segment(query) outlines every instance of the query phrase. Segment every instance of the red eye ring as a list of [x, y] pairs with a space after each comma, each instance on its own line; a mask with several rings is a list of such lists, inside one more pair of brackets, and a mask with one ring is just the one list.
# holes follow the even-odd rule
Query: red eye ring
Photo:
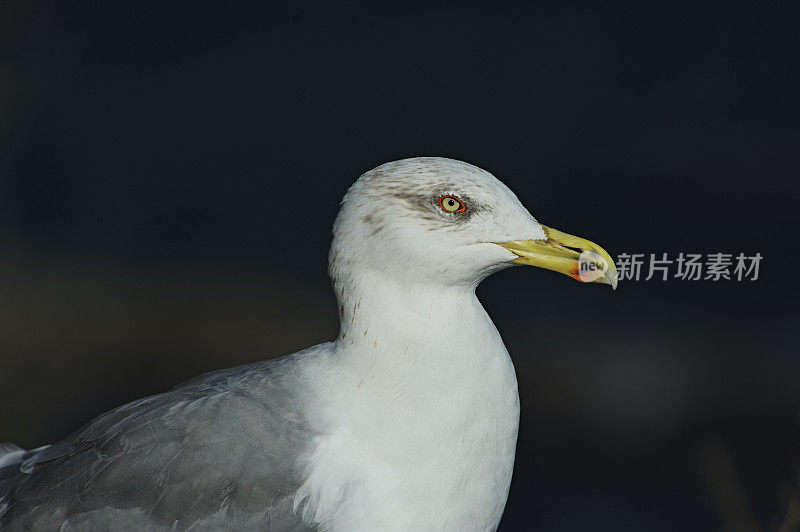
[[443, 210], [448, 213], [457, 213], [466, 211], [466, 205], [458, 198], [454, 196], [450, 195], [446, 195], [438, 198], [438, 203], [440, 207]]

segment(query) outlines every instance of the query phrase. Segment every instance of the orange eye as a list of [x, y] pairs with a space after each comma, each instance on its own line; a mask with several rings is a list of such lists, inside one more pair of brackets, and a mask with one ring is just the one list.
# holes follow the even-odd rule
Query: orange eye
[[454, 196], [447, 195], [439, 198], [438, 203], [441, 208], [446, 212], [451, 213], [462, 212], [466, 211], [466, 205], [460, 200]]

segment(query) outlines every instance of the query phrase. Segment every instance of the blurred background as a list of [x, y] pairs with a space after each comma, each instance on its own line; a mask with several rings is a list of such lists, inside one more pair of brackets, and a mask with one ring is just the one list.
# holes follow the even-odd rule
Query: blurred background
[[502, 272], [484, 281], [478, 292], [512, 352], [520, 384], [522, 417], [515, 475], [501, 530], [793, 530], [800, 526], [800, 368], [796, 287], [800, 61], [800, 4], [786, 1], [714, 4], [517, 4], [492, 2], [477, 6], [274, 3], [12, 2], [0, 2], [0, 440], [31, 447], [58, 440], [92, 417], [127, 401], [164, 390], [203, 372], [286, 354], [337, 335], [336, 309], [326, 273], [330, 229], [342, 194], [360, 174], [383, 162], [411, 156], [438, 155], [461, 159], [489, 170], [511, 187], [540, 222], [599, 242], [614, 255], [621, 253], [762, 253], [758, 281], [622, 281], [616, 293], [603, 286], [585, 286], [549, 271], [519, 268]]

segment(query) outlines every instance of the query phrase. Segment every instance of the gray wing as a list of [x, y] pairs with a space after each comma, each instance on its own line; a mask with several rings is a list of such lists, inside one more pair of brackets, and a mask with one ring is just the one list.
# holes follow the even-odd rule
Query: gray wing
[[78, 529], [87, 530], [159, 528], [305, 530], [309, 528], [293, 510], [294, 494], [302, 482], [296, 460], [313, 436], [304, 413], [303, 389], [297, 365], [314, 352], [325, 351], [327, 344], [288, 357], [205, 375], [165, 393], [136, 401], [100, 416], [62, 442], [38, 450], [19, 453], [15, 464], [0, 464], [0, 529]]

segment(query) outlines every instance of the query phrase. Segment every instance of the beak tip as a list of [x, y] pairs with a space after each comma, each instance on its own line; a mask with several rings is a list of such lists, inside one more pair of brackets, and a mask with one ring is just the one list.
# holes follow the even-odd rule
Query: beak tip
[[608, 285], [610, 285], [613, 291], [616, 291], [618, 284], [618, 276], [616, 270], [612, 268], [612, 271], [609, 271], [605, 278]]

